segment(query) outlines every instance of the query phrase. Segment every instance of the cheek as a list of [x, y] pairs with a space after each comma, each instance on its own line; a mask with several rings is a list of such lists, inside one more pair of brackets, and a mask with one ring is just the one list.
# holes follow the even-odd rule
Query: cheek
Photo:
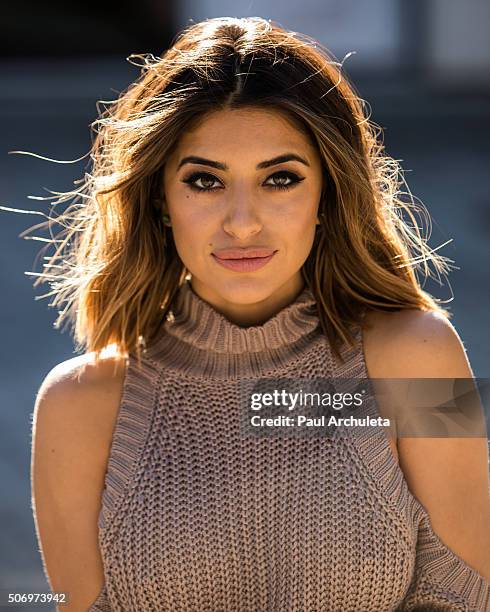
[[204, 228], [210, 226], [212, 219], [209, 208], [201, 205], [192, 196], [186, 195], [182, 195], [174, 200], [169, 206], [172, 221], [172, 225], [175, 233], [181, 233], [184, 231], [190, 235], [201, 235]]
[[196, 261], [196, 257], [201, 258], [216, 231], [216, 222], [211, 215], [202, 208], [198, 208], [193, 202], [191, 206], [191, 198], [187, 199], [183, 198], [176, 207], [171, 208], [172, 230], [174, 241], [178, 252], [181, 258], [188, 267]]
[[303, 200], [293, 202], [289, 205], [274, 211], [269, 211], [267, 222], [272, 231], [280, 231], [287, 234], [291, 237], [302, 237], [311, 232], [314, 233], [316, 225], [317, 205], [313, 206], [310, 202]]
[[302, 200], [285, 210], [282, 215], [278, 216], [271, 225], [273, 232], [281, 234], [286, 244], [290, 258], [291, 256], [296, 260], [302, 260], [310, 253], [314, 240], [317, 226], [316, 224], [318, 209], [316, 202]]

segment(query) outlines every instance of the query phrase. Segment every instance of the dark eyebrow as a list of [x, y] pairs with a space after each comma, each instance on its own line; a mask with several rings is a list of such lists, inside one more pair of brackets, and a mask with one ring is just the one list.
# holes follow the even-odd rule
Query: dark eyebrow
[[[266, 168], [289, 161], [297, 161], [309, 167], [310, 165], [305, 159], [293, 153], [287, 153], [269, 160], [263, 161], [256, 166], [256, 169], [261, 169]], [[215, 161], [195, 156], [187, 156], [182, 159], [178, 165], [177, 170], [179, 170], [184, 164], [191, 163], [209, 166], [226, 171], [229, 169], [227, 165], [220, 162]]]

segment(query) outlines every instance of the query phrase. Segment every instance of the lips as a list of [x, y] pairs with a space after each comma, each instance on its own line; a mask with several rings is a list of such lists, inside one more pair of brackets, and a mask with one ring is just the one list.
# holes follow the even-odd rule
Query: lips
[[215, 251], [212, 254], [216, 257], [223, 260], [235, 259], [254, 258], [260, 258], [269, 257], [274, 254], [275, 251], [273, 249], [265, 248], [249, 248], [243, 249], [236, 248], [232, 249], [223, 249]]
[[265, 266], [273, 257], [277, 251], [265, 248], [250, 248], [246, 249], [223, 249], [216, 251], [211, 254], [215, 261], [223, 267], [236, 272], [252, 272]]

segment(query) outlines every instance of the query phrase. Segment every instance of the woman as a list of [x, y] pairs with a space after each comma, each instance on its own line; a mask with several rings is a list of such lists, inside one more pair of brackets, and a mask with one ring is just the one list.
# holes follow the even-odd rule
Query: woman
[[[96, 123], [98, 130], [92, 153], [93, 168], [63, 218], [68, 230], [42, 279], [52, 281], [56, 305], [66, 302], [59, 318], [74, 321], [77, 341], [87, 352], [54, 368], [42, 384], [36, 402], [32, 468], [35, 517], [45, 568], [53, 590], [69, 593], [68, 610], [490, 610], [490, 509], [486, 438], [397, 438], [371, 428], [362, 436], [300, 438], [245, 435], [241, 426], [243, 382], [264, 379], [469, 378], [473, 376], [460, 340], [445, 311], [419, 284], [414, 270], [421, 260], [444, 272], [447, 266], [398, 212], [412, 209], [398, 198], [398, 165], [386, 155], [341, 69], [316, 42], [259, 18], [208, 20], [185, 29], [161, 58], [144, 57], [141, 76]], [[384, 416], [388, 406], [373, 402], [370, 416]]]

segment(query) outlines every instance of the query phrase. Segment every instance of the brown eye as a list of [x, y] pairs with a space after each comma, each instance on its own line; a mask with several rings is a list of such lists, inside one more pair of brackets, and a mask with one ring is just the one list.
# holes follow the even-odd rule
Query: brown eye
[[268, 181], [272, 179], [275, 183], [267, 185], [275, 189], [281, 189], [286, 190], [292, 188], [296, 184], [304, 180], [304, 177], [299, 177], [295, 174], [291, 172], [284, 171], [278, 172], [272, 175], [267, 179]]
[[[188, 184], [190, 188], [196, 191], [213, 191], [217, 189], [211, 185], [217, 181], [219, 182], [217, 178], [212, 175], [213, 174], [202, 172], [197, 172], [182, 180], [182, 182]], [[197, 183], [199, 180], [201, 183], [199, 186]]]

